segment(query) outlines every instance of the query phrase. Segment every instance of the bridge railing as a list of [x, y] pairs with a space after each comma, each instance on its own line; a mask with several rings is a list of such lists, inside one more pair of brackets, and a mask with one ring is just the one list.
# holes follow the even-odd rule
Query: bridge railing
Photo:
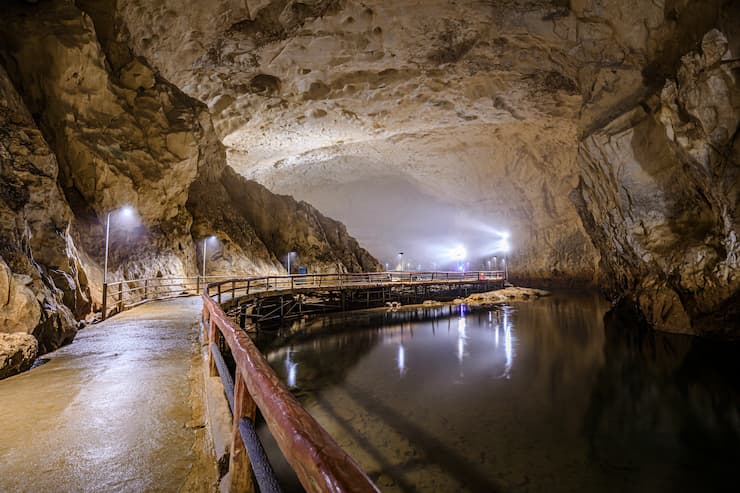
[[399, 282], [412, 283], [432, 282], [436, 283], [486, 280], [493, 281], [500, 281], [504, 279], [505, 271], [431, 272], [417, 272], [413, 271], [405, 272], [393, 271], [390, 272], [354, 273], [312, 274], [240, 278], [217, 281], [208, 284], [207, 291], [208, 296], [212, 296], [220, 304], [226, 300], [261, 292], [272, 292], [287, 291], [303, 288], [328, 288], [376, 285], [382, 285]]
[[219, 303], [226, 299], [267, 291], [293, 290], [298, 288], [359, 286], [392, 282], [457, 281], [472, 280], [504, 280], [504, 271], [471, 271], [467, 272], [453, 271], [407, 272], [392, 271], [388, 272], [315, 274], [250, 277], [236, 278], [228, 276], [157, 277], [125, 280], [103, 284], [102, 309], [103, 320], [111, 314], [120, 312], [148, 301], [200, 294], [202, 287], [209, 285], [209, 295], [214, 296]]
[[[210, 367], [212, 376], [221, 376], [228, 399], [231, 394], [233, 420], [231, 450], [229, 467], [230, 491], [254, 491], [251, 476], [253, 470], [261, 491], [279, 491], [274, 475], [253, 432], [258, 408], [278, 446], [307, 492], [375, 492], [379, 491], [359, 466], [300, 404], [277, 375], [246, 333], [237, 326], [223, 311], [218, 303], [207, 294], [214, 285], [209, 285], [203, 292], [203, 320], [208, 333]], [[233, 391], [229, 391], [231, 377], [222, 359], [219, 348], [223, 343], [228, 347], [236, 366], [233, 382]], [[254, 279], [257, 285], [277, 282], [274, 278]]]
[[[222, 304], [240, 297], [261, 293], [276, 294], [290, 290], [333, 288], [456, 283], [478, 281], [501, 281], [505, 279], [504, 271], [436, 272], [391, 272], [291, 275], [235, 278], [231, 277], [160, 277], [113, 282], [103, 285], [103, 319], [112, 311], [121, 311], [146, 301], [201, 294], [203, 301], [203, 325], [207, 333], [210, 374], [221, 378], [233, 417], [229, 473], [230, 479], [229, 491], [254, 491], [252, 473], [256, 479], [261, 492], [279, 492], [280, 488], [255, 431], [254, 423], [259, 410], [277, 444], [306, 490], [310, 492], [378, 492], [377, 488], [357, 464], [298, 402], [245, 332], [224, 312]], [[228, 347], [235, 364], [233, 377], [220, 352]]]
[[[278, 446], [305, 489], [310, 492], [377, 492], [377, 488], [358, 465], [302, 406], [275, 373], [266, 359], [249, 337], [224, 311], [221, 303], [252, 294], [263, 293], [278, 294], [284, 291], [308, 288], [362, 287], [401, 284], [416, 285], [428, 282], [439, 284], [472, 281], [501, 281], [505, 273], [498, 271], [476, 271], [472, 272], [394, 272], [335, 274], [315, 274], [292, 276], [271, 276], [222, 280], [210, 283], [203, 290], [203, 322], [208, 335], [210, 375], [221, 377], [233, 416], [231, 449], [229, 469], [231, 491], [253, 491], [252, 471], [261, 491], [279, 491], [279, 487], [259, 441], [254, 432], [254, 421], [259, 410]], [[235, 363], [235, 370], [233, 380], [221, 353], [221, 347], [228, 348]]]
[[102, 303], [102, 319], [104, 320], [111, 314], [123, 311], [148, 301], [165, 299], [183, 296], [191, 296], [200, 294], [201, 288], [209, 283], [231, 278], [226, 276], [212, 276], [206, 277], [195, 276], [191, 277], [159, 277], [124, 280], [103, 284]]

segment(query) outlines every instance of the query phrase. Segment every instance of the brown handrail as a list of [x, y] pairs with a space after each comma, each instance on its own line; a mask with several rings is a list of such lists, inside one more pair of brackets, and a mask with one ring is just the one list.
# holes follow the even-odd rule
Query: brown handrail
[[223, 294], [230, 293], [232, 302], [238, 292], [245, 296], [308, 288], [354, 287], [380, 284], [384, 285], [429, 283], [442, 284], [505, 279], [502, 271], [475, 271], [471, 272], [415, 272], [324, 274], [238, 278], [210, 283], [203, 288], [203, 323], [207, 327], [210, 368], [212, 376], [219, 375], [211, 348], [218, 348], [221, 341], [226, 343], [236, 364], [234, 394], [232, 438], [229, 470], [231, 479], [230, 491], [253, 491], [249, 460], [238, 427], [239, 421], [246, 417], [254, 422], [258, 408], [278, 446], [308, 492], [377, 492], [377, 488], [358, 465], [299, 403], [280, 379], [247, 334], [225, 313], [221, 303]]
[[219, 304], [222, 300], [221, 294], [230, 294], [233, 300], [237, 292], [247, 294], [282, 289], [309, 288], [316, 287], [325, 288], [406, 282], [420, 283], [427, 282], [454, 282], [478, 280], [504, 280], [504, 271], [435, 272], [419, 271], [387, 272], [287, 275], [235, 278], [226, 276], [161, 277], [115, 281], [103, 285], [103, 295], [102, 318], [105, 319], [110, 311], [119, 312], [147, 301], [199, 294], [201, 286], [213, 281], [219, 281], [209, 285], [222, 292], [217, 297]]
[[252, 491], [250, 464], [238, 428], [238, 423], [244, 416], [254, 420], [256, 412], [255, 407], [259, 409], [270, 431], [283, 454], [296, 473], [303, 487], [310, 492], [379, 492], [377, 488], [357, 464], [300, 404], [280, 380], [264, 357], [245, 332], [235, 326], [215, 301], [209, 296], [207, 287], [203, 294], [203, 321], [208, 324], [209, 343], [218, 343], [221, 338], [225, 341], [236, 364], [232, 443], [230, 461], [231, 491]]
[[[235, 300], [237, 292], [245, 296], [315, 288], [364, 287], [425, 284], [457, 284], [475, 281], [504, 281], [504, 271], [439, 272], [395, 272], [290, 275], [237, 278], [216, 277], [160, 278], [125, 280], [103, 285], [103, 309], [105, 318], [109, 289], [120, 310], [151, 299], [159, 299], [198, 292], [201, 283], [205, 284], [201, 294], [203, 301], [203, 324], [207, 328], [209, 365], [212, 377], [218, 374], [212, 350], [223, 340], [228, 346], [236, 365], [234, 383], [233, 422], [230, 461], [230, 491], [253, 491], [251, 468], [239, 426], [247, 418], [253, 423], [259, 409], [270, 431], [283, 454], [296, 473], [304, 488], [310, 492], [378, 492], [377, 488], [357, 464], [300, 404], [282, 382], [246, 333], [238, 327], [224, 311], [221, 305], [223, 294], [231, 294], [230, 302]], [[136, 295], [131, 304], [126, 304], [123, 295]]]

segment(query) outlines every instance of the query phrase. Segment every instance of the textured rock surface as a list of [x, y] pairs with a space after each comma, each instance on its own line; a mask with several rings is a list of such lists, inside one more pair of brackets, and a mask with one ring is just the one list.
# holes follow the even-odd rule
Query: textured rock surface
[[[215, 233], [222, 242], [209, 257], [211, 272], [276, 272], [285, 253], [297, 249], [301, 263], [313, 269], [364, 269], [378, 264], [348, 236], [345, 229], [306, 204], [269, 193], [286, 193], [346, 222], [372, 252], [385, 257], [466, 234], [471, 243], [486, 243], [491, 228], [510, 229], [515, 249], [509, 260], [513, 278], [598, 282], [612, 297], [636, 304], [650, 323], [663, 330], [730, 336], [737, 333], [738, 280], [737, 269], [738, 69], [740, 6], [729, 0], [572, 0], [419, 1], [291, 0], [228, 1], [166, 0], [47, 1], [34, 6], [12, 3], [0, 36], [0, 57], [59, 160], [59, 182], [73, 213], [67, 243], [74, 268], [56, 268], [77, 286], [90, 286], [92, 299], [99, 297], [103, 222], [108, 211], [128, 201], [137, 206], [142, 224], [130, 230], [116, 228], [111, 258], [115, 277], [196, 273], [199, 254], [194, 241]], [[65, 291], [66, 303], [85, 303], [75, 289]]]
[[[143, 59], [136, 58], [125, 44], [116, 40], [109, 2], [94, 3], [95, 22], [71, 3], [59, 0], [33, 5], [11, 2], [5, 11], [0, 39], [0, 251], [1, 332], [32, 332], [38, 339], [43, 353], [73, 339], [76, 329], [74, 317], [83, 318], [101, 304], [105, 215], [126, 204], [135, 206], [138, 220], [128, 223], [114, 211], [112, 215], [109, 280], [149, 276], [194, 275], [199, 271], [196, 244], [201, 237], [217, 234], [223, 246], [210, 254], [213, 266], [209, 273], [250, 274], [281, 272], [280, 257], [292, 249], [313, 269], [346, 270], [377, 267], [377, 263], [349, 237], [342, 225], [287, 197], [275, 196], [255, 183], [236, 177], [227, 165], [223, 147], [215, 133], [206, 107], [157, 75]], [[279, 212], [281, 221], [298, 232], [283, 239], [271, 226]], [[214, 212], [214, 203], [229, 212], [225, 219]]]
[[0, 332], [0, 379], [28, 369], [32, 366], [38, 352], [38, 342], [34, 337], [28, 334], [19, 334], [21, 333], [8, 334]]
[[[385, 255], [408, 248], [393, 239], [405, 236], [440, 241], [440, 228], [457, 235], [454, 224], [460, 217], [511, 230], [516, 249], [510, 260], [515, 278], [596, 279], [616, 299], [624, 297], [638, 304], [649, 322], [663, 330], [698, 333], [735, 331], [731, 314], [737, 305], [736, 239], [737, 85], [738, 5], [728, 1], [461, 1], [311, 1], [212, 2], [207, 16], [195, 0], [144, 1], [130, 0], [117, 3], [118, 21], [132, 46], [170, 80], [209, 107], [234, 169], [274, 190], [308, 200], [354, 227], [372, 251]], [[390, 190], [395, 195], [413, 198], [379, 204], [376, 197]], [[425, 228], [417, 223], [431, 214], [437, 222]], [[429, 205], [411, 212], [415, 198]]]
[[74, 245], [69, 234], [71, 213], [57, 185], [57, 161], [4, 71], [0, 66], [0, 333], [32, 333], [41, 340], [40, 349], [46, 352], [72, 340], [76, 327], [72, 312], [82, 316], [89, 310], [89, 301], [85, 287], [80, 278]]
[[499, 290], [482, 293], [476, 293], [465, 298], [464, 302], [470, 304], [494, 304], [505, 303], [511, 301], [526, 301], [550, 295], [550, 291], [523, 287], [511, 286]]
[[738, 61], [733, 61], [725, 36], [713, 29], [703, 39], [701, 52], [692, 52], [683, 57], [676, 79], [669, 79], [660, 93], [584, 139], [579, 156], [583, 170], [582, 180], [574, 197], [602, 255], [603, 282], [615, 296], [625, 292], [638, 305], [649, 322], [660, 329], [676, 332], [699, 332], [726, 336], [737, 330], [738, 278], [738, 165], [740, 158], [738, 151], [737, 130], [740, 119], [740, 89], [737, 84]]
[[[498, 8], [496, 2], [324, 1], [211, 2], [206, 15], [200, 2], [183, 0], [160, 2], [126, 1], [117, 4], [119, 18], [136, 53], [148, 58], [161, 73], [191, 95], [209, 105], [218, 134], [228, 148], [229, 161], [235, 170], [266, 185], [269, 189], [305, 200], [347, 223], [372, 252], [391, 261], [401, 249], [431, 265], [435, 255], [426, 253], [424, 243], [440, 243], [440, 230], [450, 229], [446, 242], [473, 231], [480, 243], [477, 223], [511, 230], [518, 246], [512, 261], [521, 276], [541, 279], [566, 274], [571, 278], [593, 280], [596, 255], [567, 196], [577, 183], [576, 150], [580, 100], [568, 51], [576, 45], [576, 18], [547, 2], [507, 2]], [[521, 18], [520, 9], [531, 10]]]

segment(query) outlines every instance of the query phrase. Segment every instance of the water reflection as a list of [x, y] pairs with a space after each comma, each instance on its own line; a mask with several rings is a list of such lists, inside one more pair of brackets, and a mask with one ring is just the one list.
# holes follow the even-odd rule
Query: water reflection
[[602, 321], [608, 306], [597, 298], [564, 296], [491, 309], [471, 310], [465, 307], [430, 308], [392, 313], [375, 311], [319, 320], [262, 342], [269, 360], [311, 412], [386, 491], [679, 491], [716, 491], [736, 481], [735, 466], [740, 463], [740, 360], [737, 349], [723, 349], [689, 338], [629, 331], [628, 321]]
[[292, 348], [286, 351], [285, 362], [285, 366], [287, 375], [286, 382], [290, 389], [296, 387], [297, 367], [299, 365], [292, 360], [293, 349]]
[[401, 343], [398, 348], [398, 365], [399, 375], [403, 376], [406, 370], [405, 361], [405, 350], [403, 344]]

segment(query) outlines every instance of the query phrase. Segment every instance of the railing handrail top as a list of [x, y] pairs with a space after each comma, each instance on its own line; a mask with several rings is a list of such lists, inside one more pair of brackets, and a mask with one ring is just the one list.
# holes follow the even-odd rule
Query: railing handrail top
[[[293, 460], [301, 461], [293, 453], [304, 458], [304, 462], [312, 464], [319, 473], [309, 481], [322, 491], [328, 490], [329, 486], [338, 491], [358, 491], [379, 492], [377, 488], [358, 465], [336, 442], [296, 399], [282, 381], [276, 375], [262, 353], [256, 347], [249, 337], [235, 326], [217, 302], [208, 296], [203, 296], [208, 312], [224, 337], [231, 350], [237, 366], [237, 370], [245, 380], [249, 393], [261, 411], [272, 433], [289, 462]], [[273, 429], [275, 427], [279, 428], [281, 437], [290, 443], [281, 444]], [[325, 480], [323, 484], [317, 483], [318, 478]], [[298, 468], [291, 464], [294, 469], [301, 476]], [[290, 445], [285, 451], [282, 447]]]

